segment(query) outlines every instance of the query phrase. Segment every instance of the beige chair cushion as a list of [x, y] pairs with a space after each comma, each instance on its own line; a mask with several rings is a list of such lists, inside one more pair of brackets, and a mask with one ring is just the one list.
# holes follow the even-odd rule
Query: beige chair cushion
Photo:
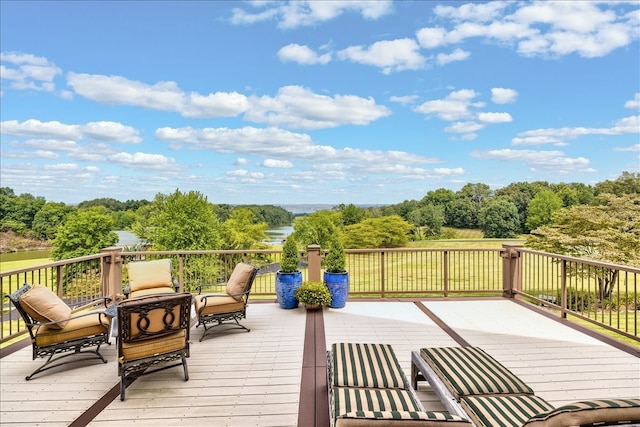
[[242, 299], [242, 295], [247, 289], [254, 268], [251, 264], [239, 263], [234, 269], [227, 283], [226, 290], [229, 295], [239, 301]]
[[183, 329], [172, 334], [143, 341], [135, 342], [122, 342], [122, 353], [119, 362], [136, 360], [160, 354], [168, 353], [180, 350], [186, 347], [186, 331]]
[[71, 317], [72, 309], [54, 293], [49, 289], [40, 285], [35, 285], [20, 297], [20, 303], [29, 316], [41, 323], [58, 322], [55, 324], [48, 325], [48, 329], [61, 329], [67, 324], [67, 320]]
[[[76, 317], [68, 321], [62, 329], [55, 329], [50, 325], [44, 325], [39, 327], [35, 334], [35, 339], [36, 343], [39, 347], [43, 347], [57, 343], [90, 337], [96, 335], [102, 334], [110, 330], [111, 320], [105, 315], [100, 316], [97, 312], [88, 312], [94, 314], [84, 316]], [[84, 313], [76, 313], [77, 316]]]
[[169, 288], [173, 290], [171, 271], [171, 259], [160, 259], [159, 260], [132, 262], [127, 264], [129, 279], [130, 291], [133, 292], [145, 289], [160, 288]]
[[[207, 295], [195, 295], [195, 304], [196, 312], [201, 316], [224, 313], [228, 313], [244, 310], [244, 303], [242, 300], [238, 301], [230, 296], [223, 294], [209, 294]], [[206, 296], [205, 302], [201, 300]]]

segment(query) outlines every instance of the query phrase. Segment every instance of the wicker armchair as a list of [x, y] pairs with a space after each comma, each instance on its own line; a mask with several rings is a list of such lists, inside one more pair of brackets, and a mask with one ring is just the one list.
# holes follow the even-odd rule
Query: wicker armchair
[[[35, 375], [58, 366], [83, 360], [96, 358], [107, 364], [107, 362], [99, 351], [102, 344], [109, 343], [111, 320], [104, 311], [109, 298], [103, 298], [100, 309], [96, 309], [72, 313], [71, 308], [54, 293], [45, 286], [26, 284], [15, 292], [6, 296], [15, 307], [23, 319], [29, 333], [32, 345], [32, 356], [33, 360], [39, 357], [47, 358], [44, 364], [39, 367], [24, 379], [29, 380]], [[70, 359], [65, 357], [83, 355]]]
[[[123, 301], [118, 305], [117, 312], [118, 338], [118, 373], [121, 378], [120, 389], [120, 399], [124, 400], [127, 380], [131, 380], [140, 376], [183, 365], [185, 381], [189, 379], [186, 359], [189, 355], [189, 336], [192, 295], [187, 293], [174, 294], [167, 294], [143, 297]], [[177, 360], [181, 361], [173, 364], [167, 364]]]
[[[198, 323], [196, 327], [201, 325], [205, 328], [200, 341], [215, 327], [219, 326], [228, 321], [234, 321], [236, 327], [243, 329], [249, 333], [250, 329], [239, 323], [239, 320], [246, 318], [246, 309], [253, 282], [256, 276], [258, 269], [247, 263], [238, 263], [234, 269], [226, 284], [216, 285], [198, 285], [199, 292], [195, 297], [195, 307], [198, 318]], [[203, 289], [212, 286], [223, 286], [225, 288], [217, 293], [202, 293]]]

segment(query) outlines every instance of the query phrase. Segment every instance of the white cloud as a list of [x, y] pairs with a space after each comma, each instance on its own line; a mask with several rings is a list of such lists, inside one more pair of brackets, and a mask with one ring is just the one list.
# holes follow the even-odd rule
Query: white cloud
[[633, 100], [630, 100], [625, 103], [624, 107], [630, 109], [640, 109], [640, 93], [636, 93]]
[[278, 52], [278, 57], [281, 61], [288, 62], [295, 62], [303, 65], [318, 64], [326, 64], [331, 61], [332, 55], [328, 53], [320, 55], [315, 52], [307, 46], [306, 46], [293, 43], [281, 48]]
[[621, 152], [640, 152], [640, 144], [635, 144], [628, 147], [614, 147], [614, 151]]
[[492, 97], [492, 101], [497, 104], [503, 104], [512, 103], [516, 101], [518, 94], [518, 92], [512, 89], [506, 88], [491, 88]]
[[142, 141], [138, 131], [132, 127], [123, 125], [120, 123], [107, 121], [95, 122], [90, 122], [83, 125], [79, 125], [75, 124], [71, 125], [61, 123], [57, 121], [43, 122], [36, 119], [28, 119], [23, 122], [19, 122], [15, 120], [5, 121], [0, 123], [0, 133], [10, 135], [40, 137], [62, 141], [81, 140], [87, 138], [102, 141], [109, 141], [125, 143], [138, 143]]
[[274, 98], [265, 96], [251, 98], [251, 108], [245, 115], [245, 120], [276, 126], [301, 129], [314, 129], [331, 128], [346, 124], [357, 125], [365, 125], [371, 122], [390, 115], [390, 111], [386, 106], [377, 105], [373, 98], [363, 98], [352, 95], [338, 95], [330, 96], [315, 94], [310, 89], [297, 86], [287, 86], [281, 88]]
[[478, 120], [483, 123], [491, 124], [500, 123], [506, 123], [514, 121], [509, 113], [481, 112], [477, 116]]
[[119, 152], [108, 157], [108, 160], [119, 164], [125, 167], [159, 170], [165, 170], [169, 168], [175, 168], [175, 160], [166, 156], [159, 154], [152, 154], [137, 152], [133, 154], [124, 152]]
[[491, 160], [523, 163], [533, 170], [543, 170], [549, 172], [563, 174], [572, 173], [591, 173], [595, 171], [589, 167], [590, 161], [583, 157], [570, 158], [566, 156], [564, 152], [560, 151], [544, 151], [524, 150], [502, 149], [482, 151], [474, 151], [470, 153], [471, 157], [482, 160]]
[[252, 12], [239, 8], [233, 8], [231, 22], [235, 24], [251, 24], [268, 20], [277, 19], [279, 28], [291, 29], [303, 26], [311, 26], [334, 19], [347, 12], [356, 12], [366, 19], [377, 19], [391, 12], [393, 6], [390, 0], [355, 1], [349, 0], [317, 1], [304, 0], [298, 1], [256, 2], [250, 3], [256, 9], [265, 9]]
[[456, 49], [449, 54], [445, 54], [441, 53], [436, 56], [436, 62], [440, 65], [445, 65], [451, 62], [459, 61], [463, 61], [471, 56], [470, 52], [460, 49]]
[[404, 39], [388, 40], [379, 41], [369, 46], [351, 46], [337, 52], [338, 58], [344, 60], [348, 60], [352, 62], [375, 66], [381, 68], [384, 74], [389, 74], [394, 71], [413, 70], [423, 69], [425, 62], [425, 58], [419, 53], [419, 46], [413, 39], [405, 38]]
[[32, 90], [52, 92], [55, 90], [54, 78], [62, 73], [61, 69], [56, 66], [45, 58], [29, 54], [25, 54], [17, 52], [10, 52], [6, 53], [2, 52], [0, 55], [0, 62], [4, 63], [0, 68], [0, 76], [3, 80], [7, 80], [11, 81], [10, 88], [18, 90]]
[[472, 104], [471, 101], [478, 95], [474, 90], [466, 89], [456, 91], [452, 92], [444, 98], [440, 99], [427, 101], [420, 105], [414, 108], [414, 111], [428, 116], [435, 115], [442, 120], [451, 121], [469, 118], [473, 116], [469, 109]]
[[265, 159], [262, 164], [262, 166], [269, 168], [293, 168], [293, 163], [287, 160], [267, 159]]

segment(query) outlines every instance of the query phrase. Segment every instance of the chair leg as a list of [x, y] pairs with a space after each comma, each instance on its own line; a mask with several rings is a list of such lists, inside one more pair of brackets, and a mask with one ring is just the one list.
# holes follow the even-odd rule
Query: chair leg
[[[67, 364], [81, 361], [91, 359], [96, 357], [106, 364], [107, 360], [99, 353], [100, 345], [98, 345], [95, 350], [89, 350], [81, 351], [79, 347], [77, 348], [71, 353], [64, 354], [54, 359], [53, 356], [57, 353], [51, 353], [45, 363], [39, 367], [26, 377], [25, 378], [27, 381], [37, 374], [50, 369]], [[65, 358], [78, 355], [80, 354], [84, 357], [69, 360]]]
[[185, 381], [187, 381], [189, 380], [189, 376], [188, 372], [187, 363], [186, 357], [182, 357], [182, 363], [184, 371], [185, 379]]
[[121, 375], [120, 390], [120, 399], [122, 402], [125, 398], [126, 380], [124, 373]]

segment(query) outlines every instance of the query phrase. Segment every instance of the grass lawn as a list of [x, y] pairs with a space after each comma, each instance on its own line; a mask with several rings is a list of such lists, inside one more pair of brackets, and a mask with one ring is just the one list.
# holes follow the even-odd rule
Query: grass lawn
[[22, 260], [16, 261], [12, 261], [4, 262], [0, 263], [0, 272], [2, 272], [10, 270], [19, 269], [32, 266], [44, 264], [52, 262], [52, 258], [37, 258], [39, 259]]

